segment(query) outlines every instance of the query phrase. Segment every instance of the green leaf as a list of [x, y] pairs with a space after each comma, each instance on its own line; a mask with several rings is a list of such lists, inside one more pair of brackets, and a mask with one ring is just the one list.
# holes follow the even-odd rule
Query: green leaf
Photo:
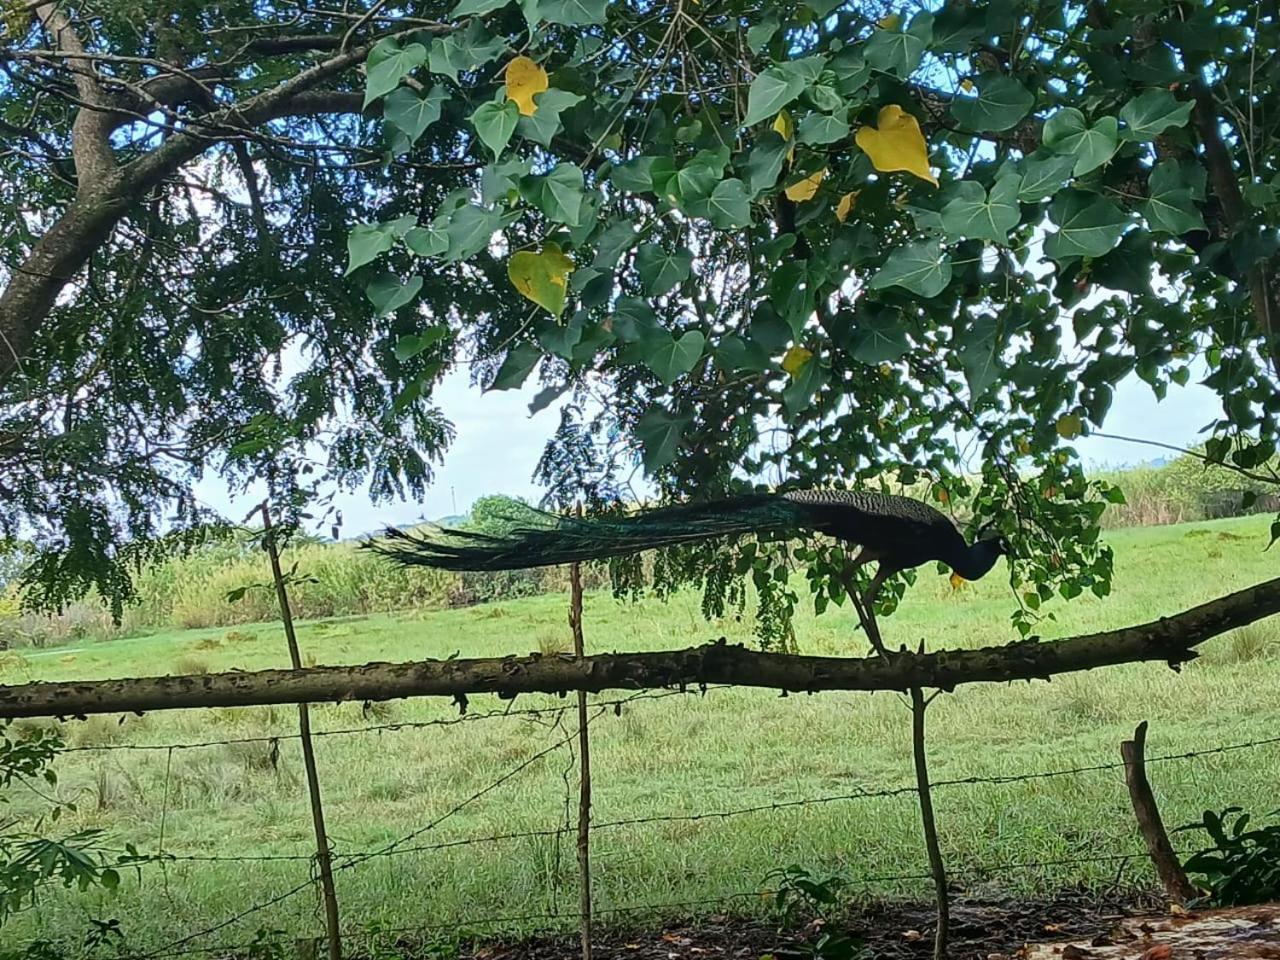
[[422, 276], [413, 276], [406, 282], [402, 283], [398, 277], [388, 272], [383, 272], [372, 278], [364, 290], [376, 309], [376, 315], [383, 316], [391, 313], [410, 302], [419, 294], [424, 282]]
[[1072, 257], [1099, 257], [1111, 250], [1119, 240], [1130, 220], [1116, 205], [1109, 200], [1069, 189], [1061, 194], [1050, 207], [1050, 217], [1059, 229], [1047, 238], [1044, 247], [1047, 256], [1058, 261]]
[[1080, 176], [1101, 166], [1110, 160], [1118, 147], [1118, 125], [1115, 117], [1105, 116], [1099, 119], [1093, 127], [1089, 127], [1083, 113], [1075, 108], [1069, 107], [1058, 111], [1045, 122], [1043, 133], [1043, 144], [1057, 153], [1074, 155], [1076, 159], [1074, 174]]
[[436, 83], [425, 97], [421, 97], [408, 87], [397, 87], [384, 99], [383, 116], [387, 122], [405, 134], [410, 145], [417, 141], [424, 131], [441, 116], [441, 105], [449, 100], [449, 92], [441, 85]]
[[656, 243], [645, 243], [637, 249], [635, 265], [646, 293], [650, 296], [661, 296], [669, 292], [689, 277], [693, 258], [692, 252], [684, 248], [669, 252]]
[[849, 353], [859, 362], [870, 365], [897, 361], [911, 349], [907, 338], [906, 327], [902, 317], [893, 312], [885, 311], [866, 316], [858, 315], [849, 342]]
[[688, 427], [690, 422], [687, 418], [676, 416], [660, 406], [654, 406], [637, 423], [636, 434], [642, 445], [642, 459], [645, 470], [651, 474], [672, 462], [677, 455], [684, 430]]
[[780, 24], [776, 13], [770, 12], [758, 22], [748, 28], [746, 35], [747, 49], [753, 53], [759, 53], [779, 30]]
[[416, 222], [415, 217], [408, 215], [389, 222], [356, 225], [351, 231], [348, 237], [348, 266], [344, 275], [349, 275], [358, 268], [370, 262], [391, 249], [397, 239], [406, 235], [414, 226]]
[[951, 111], [956, 120], [969, 130], [976, 132], [991, 132], [1011, 129], [1031, 111], [1035, 101], [1034, 95], [1015, 79], [1005, 76], [982, 77], [978, 82], [979, 94], [975, 97], [958, 96], [952, 101]]
[[609, 180], [621, 191], [629, 193], [642, 193], [649, 192], [652, 188], [652, 180], [651, 171], [656, 158], [642, 156], [613, 167], [609, 174]]
[[486, 166], [481, 175], [481, 200], [486, 205], [491, 205], [500, 201], [506, 201], [513, 190], [517, 190], [521, 179], [529, 174], [531, 167], [530, 161], [523, 159], [513, 159], [506, 161], [496, 161]]
[[457, 30], [436, 39], [431, 44], [428, 60], [428, 67], [431, 72], [447, 76], [457, 84], [459, 72], [469, 72], [494, 59], [508, 47], [505, 41], [490, 34], [479, 19], [471, 21], [465, 29]]
[[609, 225], [596, 241], [596, 253], [591, 266], [611, 271], [616, 265], [622, 254], [634, 244], [637, 236], [636, 228], [630, 221], [620, 220]]
[[772, 129], [762, 134], [747, 155], [745, 167], [749, 192], [753, 197], [775, 185], [782, 171], [790, 145], [780, 134]]
[[771, 12], [759, 22], [748, 28], [746, 38], [748, 50], [753, 53], [758, 53], [777, 32], [780, 26], [776, 13]]
[[645, 300], [629, 297], [620, 297], [617, 302], [611, 319], [612, 331], [619, 340], [628, 343], [634, 343], [662, 335], [663, 331], [657, 319], [656, 312]]
[[881, 289], [894, 285], [901, 286], [923, 297], [934, 297], [950, 283], [952, 273], [950, 261], [942, 252], [938, 240], [932, 240], [902, 246], [892, 251], [881, 269], [871, 280], [870, 288]]
[[680, 338], [668, 337], [660, 337], [642, 342], [645, 363], [665, 385], [670, 386], [675, 380], [691, 371], [701, 359], [706, 343], [704, 335], [697, 331], [687, 331]]
[[507, 6], [512, 0], [461, 0], [453, 9], [450, 14], [450, 18], [457, 19], [467, 16], [481, 16]]
[[402, 48], [396, 38], [386, 38], [377, 44], [369, 57], [363, 108], [388, 94], [398, 86], [402, 78], [427, 61], [427, 49], [421, 44], [413, 42]]
[[1193, 198], [1191, 188], [1185, 185], [1177, 161], [1163, 161], [1153, 170], [1148, 182], [1149, 198], [1138, 205], [1138, 209], [1154, 232], [1179, 235], [1192, 231], [1207, 229], [1201, 213]]
[[538, 11], [541, 19], [549, 23], [573, 26], [606, 23], [607, 0], [539, 0]]
[[1048, 197], [1056, 195], [1065, 181], [1071, 178], [1076, 162], [1075, 156], [1065, 155], [1040, 159], [1030, 158], [1026, 160], [1018, 195], [1019, 201], [1028, 203], [1040, 201]]
[[1187, 125], [1193, 106], [1191, 101], [1179, 101], [1167, 89], [1151, 89], [1126, 103], [1120, 112], [1119, 119], [1126, 125], [1119, 135], [1127, 141], [1151, 141], [1171, 127], [1183, 127]]
[[519, 118], [518, 105], [513, 101], [507, 100], [500, 103], [495, 101], [486, 102], [476, 109], [470, 119], [480, 139], [486, 144], [496, 157], [505, 149], [515, 131]]
[[547, 353], [569, 359], [573, 356], [574, 350], [581, 340], [584, 331], [581, 316], [575, 316], [568, 323], [560, 324], [553, 324], [538, 331], [537, 338], [540, 344]]
[[871, 78], [872, 68], [866, 62], [860, 45], [850, 44], [838, 52], [830, 61], [830, 67], [838, 81], [840, 90], [846, 97], [862, 89]]
[[579, 226], [585, 191], [583, 171], [573, 163], [560, 163], [547, 176], [536, 178], [537, 206], [551, 220], [571, 226]]
[[821, 69], [821, 57], [809, 57], [802, 60], [784, 62], [771, 67], [759, 73], [749, 88], [747, 110], [743, 123], [748, 126], [776, 115], [778, 111], [797, 98], [817, 76]]
[[739, 179], [730, 178], [716, 185], [707, 201], [710, 219], [713, 225], [722, 230], [742, 228], [751, 225], [750, 197], [744, 184]]
[[509, 351], [487, 390], [508, 390], [520, 388], [544, 354], [533, 343], [521, 343]]
[[696, 159], [681, 167], [669, 184], [668, 189], [671, 193], [670, 199], [677, 203], [685, 212], [692, 212], [691, 205], [707, 198], [722, 176], [723, 166], [718, 171], [712, 164]]
[[926, 41], [915, 33], [876, 29], [862, 49], [865, 61], [872, 69], [906, 79], [919, 66], [926, 47]]
[[983, 239], [1003, 244], [1007, 240], [1008, 234], [1020, 221], [1018, 197], [1020, 177], [1010, 175], [999, 179], [988, 194], [977, 182], [963, 181], [956, 185], [956, 196], [946, 204], [941, 212], [941, 224], [948, 237]]
[[996, 336], [997, 322], [994, 317], [984, 316], [976, 319], [971, 327], [962, 336], [958, 351], [961, 364], [972, 399], [979, 399], [998, 378], [1000, 372], [998, 360], [999, 347]]
[[404, 238], [404, 242], [410, 251], [419, 256], [426, 257], [442, 255], [448, 250], [449, 242], [448, 231], [442, 228], [432, 227], [416, 227], [408, 232]]
[[444, 255], [446, 260], [453, 261], [466, 260], [488, 247], [491, 238], [501, 225], [501, 216], [494, 211], [472, 204], [465, 204], [452, 212], [447, 221], [438, 225], [443, 227], [448, 235], [449, 245]]
[[844, 119], [819, 113], [810, 113], [799, 124], [796, 131], [797, 141], [802, 144], [825, 145], [844, 139], [850, 135], [850, 126]]
[[550, 147], [553, 137], [559, 132], [561, 125], [560, 114], [585, 99], [582, 95], [559, 89], [552, 88], [535, 95], [536, 112], [531, 116], [520, 116], [516, 131], [523, 137], [546, 147]]
[[419, 354], [442, 339], [450, 331], [447, 326], [441, 325], [428, 328], [421, 333], [400, 336], [397, 340], [394, 347], [394, 354], [397, 360], [403, 362]]
[[814, 357], [808, 360], [782, 391], [782, 401], [785, 409], [793, 418], [809, 408], [813, 397], [826, 381], [828, 369]]

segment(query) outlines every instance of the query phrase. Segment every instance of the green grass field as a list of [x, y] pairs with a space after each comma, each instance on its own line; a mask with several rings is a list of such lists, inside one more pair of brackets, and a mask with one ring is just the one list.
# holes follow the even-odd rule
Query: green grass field
[[[768, 691], [714, 690], [705, 695], [642, 701], [602, 716], [592, 728], [596, 819], [613, 821], [842, 795], [910, 784], [909, 711], [897, 694], [778, 697]], [[932, 775], [937, 779], [1006, 775], [1115, 762], [1119, 743], [1143, 719], [1151, 720], [1151, 756], [1274, 736], [1280, 700], [1280, 633], [1267, 622], [1211, 642], [1180, 674], [1152, 663], [1028, 684], [974, 686], [941, 698], [930, 711]], [[571, 710], [560, 726], [523, 717], [321, 738], [317, 747], [331, 835], [339, 855], [376, 848], [440, 820], [410, 845], [553, 828], [566, 822], [566, 787], [574, 784], [569, 750], [559, 748], [447, 817], [451, 810], [575, 728]], [[923, 845], [911, 796], [833, 801], [720, 819], [680, 820], [602, 828], [592, 838], [598, 907], [692, 901], [758, 888], [768, 869], [793, 863], [844, 875], [870, 894], [923, 894], [925, 884], [870, 879], [924, 872]], [[268, 743], [233, 744], [178, 751], [82, 751], [59, 759], [60, 794], [76, 799], [79, 812], [59, 829], [100, 826], [148, 851], [194, 855], [309, 854], [311, 833], [297, 741], [285, 739], [274, 768]], [[961, 882], [1025, 891], [1116, 880], [1117, 862], [1002, 869], [998, 865], [1106, 856], [1140, 850], [1119, 769], [1011, 783], [939, 786], [935, 800], [945, 851], [953, 868], [990, 868]], [[374, 858], [337, 876], [345, 927], [530, 930], [557, 924], [541, 918], [491, 925], [494, 919], [572, 910], [577, 898], [572, 838], [535, 837]], [[1268, 519], [1257, 518], [1113, 532], [1118, 569], [1112, 597], [1054, 604], [1059, 619], [1040, 630], [1045, 638], [1145, 621], [1275, 575], [1276, 553], [1265, 553]], [[151, 950], [230, 917], [307, 879], [308, 862], [178, 862], [128, 875], [114, 894], [55, 892], [4, 929], [10, 944], [37, 937], [78, 943], [89, 917], [119, 917], [133, 951]], [[337, 663], [515, 653], [564, 647], [566, 598], [546, 597], [445, 612], [304, 623], [299, 638], [308, 662]], [[169, 633], [0, 656], [0, 683], [286, 666], [288, 656], [277, 624]], [[1007, 620], [1014, 599], [998, 574], [956, 592], [929, 567], [883, 633], [890, 645], [973, 646], [1014, 639]], [[1263, 814], [1275, 808], [1280, 748], [1267, 746], [1150, 767], [1170, 825], [1234, 802]], [[291, 707], [100, 717], [62, 724], [73, 746], [135, 745], [288, 734], [297, 728]], [[749, 642], [750, 623], [702, 621], [696, 595], [628, 606], [602, 594], [588, 596], [584, 618], [590, 652], [682, 646], [722, 635]], [[260, 927], [308, 936], [321, 931], [316, 897], [310, 889], [187, 946], [247, 942]], [[316, 706], [312, 723], [321, 730], [456, 716], [448, 702], [424, 701]], [[864, 648], [849, 610], [797, 621], [802, 653], [861, 653]], [[553, 697], [520, 697], [513, 710], [573, 704]], [[475, 697], [470, 710], [478, 714], [505, 706], [492, 698]], [[1122, 875], [1125, 881], [1146, 879], [1139, 859]], [[36, 801], [18, 792], [9, 810], [20, 812]]]

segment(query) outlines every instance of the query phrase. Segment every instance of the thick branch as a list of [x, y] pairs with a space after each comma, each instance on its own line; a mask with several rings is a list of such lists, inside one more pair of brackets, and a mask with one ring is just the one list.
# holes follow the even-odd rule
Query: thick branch
[[[79, 109], [72, 127], [72, 152], [82, 193], [99, 187], [116, 167], [109, 138], [113, 122], [109, 109], [110, 99], [95, 78], [92, 64], [82, 59], [73, 65], [73, 77], [79, 99], [97, 109]], [[36, 17], [49, 34], [54, 47], [80, 58], [88, 57], [85, 48], [71, 23], [54, 1], [38, 5], [34, 11]]]
[[642, 688], [697, 684], [729, 684], [804, 692], [828, 690], [906, 690], [913, 687], [950, 689], [965, 683], [1028, 680], [1129, 662], [1164, 661], [1174, 666], [1197, 657], [1193, 647], [1218, 634], [1280, 612], [1280, 582], [1277, 578], [1152, 623], [1049, 642], [1024, 642], [998, 647], [919, 654], [905, 652], [866, 658], [813, 657], [763, 653], [721, 643], [676, 651], [597, 655], [588, 657], [540, 656], [390, 663], [186, 676], [0, 686], [0, 717], [61, 716], [198, 707], [231, 706], [490, 693], [511, 697], [521, 693]]

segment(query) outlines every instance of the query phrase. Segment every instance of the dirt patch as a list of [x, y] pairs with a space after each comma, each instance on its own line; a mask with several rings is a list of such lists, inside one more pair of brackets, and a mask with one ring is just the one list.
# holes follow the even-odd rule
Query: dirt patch
[[1171, 915], [1155, 915], [1122, 920], [1110, 929], [1089, 939], [1034, 946], [1025, 952], [1025, 960], [1183, 960], [1280, 960], [1280, 905], [1271, 904]]
[[[1102, 894], [1095, 891], [1067, 890], [1047, 900], [958, 898], [952, 903], [952, 960], [984, 960], [1020, 957], [1026, 944], [1061, 943], [1065, 937], [1089, 942], [1134, 916], [1163, 907], [1158, 899], [1144, 893]], [[781, 960], [801, 960], [812, 956], [808, 946], [820, 930], [813, 927], [781, 935], [772, 924], [758, 919], [718, 914], [700, 918], [645, 926], [636, 923], [602, 929], [596, 937], [594, 953], [597, 960], [756, 960], [767, 953]], [[835, 927], [860, 941], [874, 960], [915, 960], [931, 956], [934, 913], [930, 903], [875, 902], [851, 908]], [[458, 960], [570, 960], [578, 955], [578, 940], [573, 934], [510, 941], [488, 940], [464, 945]], [[406, 956], [426, 955], [431, 947], [406, 939], [397, 945]], [[1060, 952], [1035, 954], [1036, 958], [1061, 958]]]

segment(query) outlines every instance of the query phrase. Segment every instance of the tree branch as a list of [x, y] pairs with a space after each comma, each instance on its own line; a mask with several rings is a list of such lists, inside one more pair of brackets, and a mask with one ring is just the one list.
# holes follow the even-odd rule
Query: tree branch
[[54, 48], [82, 59], [71, 71], [79, 98], [97, 109], [80, 109], [72, 125], [72, 150], [81, 192], [101, 187], [117, 167], [109, 139], [112, 123], [110, 99], [98, 82], [84, 46], [67, 17], [60, 11], [56, 2], [44, 2], [35, 7], [34, 15], [51, 37]]
[[1280, 582], [1277, 578], [1147, 624], [1048, 642], [1027, 641], [997, 647], [918, 654], [904, 652], [860, 658], [811, 657], [757, 652], [722, 642], [683, 650], [574, 657], [540, 656], [388, 663], [184, 676], [0, 686], [0, 717], [61, 716], [198, 707], [214, 707], [490, 693], [511, 698], [521, 693], [643, 688], [698, 684], [730, 684], [802, 692], [830, 690], [901, 691], [914, 687], [948, 689], [967, 683], [1046, 679], [1054, 675], [1132, 662], [1163, 661], [1174, 667], [1197, 656], [1194, 647], [1218, 634], [1280, 612]]

